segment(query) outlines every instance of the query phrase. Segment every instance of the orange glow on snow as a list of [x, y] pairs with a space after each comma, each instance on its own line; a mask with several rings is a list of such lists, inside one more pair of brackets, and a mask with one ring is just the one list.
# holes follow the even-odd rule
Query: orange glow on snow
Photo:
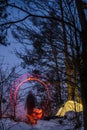
[[37, 124], [37, 120], [42, 119], [42, 109], [39, 109], [35, 108], [34, 107], [33, 112], [30, 116], [29, 114], [26, 115], [30, 124]]
[[36, 119], [41, 119], [42, 117], [42, 109], [39, 109], [35, 108], [34, 107], [32, 116], [38, 118]]

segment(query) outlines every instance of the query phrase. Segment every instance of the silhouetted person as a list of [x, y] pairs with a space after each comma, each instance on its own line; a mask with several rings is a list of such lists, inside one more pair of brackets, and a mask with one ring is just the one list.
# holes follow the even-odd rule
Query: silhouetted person
[[38, 119], [41, 119], [42, 117], [42, 109], [37, 109], [36, 107], [36, 103], [35, 105], [36, 101], [36, 100], [33, 94], [30, 92], [27, 97], [26, 102], [27, 114], [26, 115], [28, 119], [28, 123], [32, 124], [36, 124]]
[[27, 97], [26, 102], [27, 114], [31, 115], [33, 112], [34, 107], [35, 109], [35, 99], [34, 95], [30, 92]]

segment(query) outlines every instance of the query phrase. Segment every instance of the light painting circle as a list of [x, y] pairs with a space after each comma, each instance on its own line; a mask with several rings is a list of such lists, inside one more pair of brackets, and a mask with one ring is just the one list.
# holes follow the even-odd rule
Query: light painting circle
[[[20, 77], [14, 83], [12, 86], [10, 90], [10, 102], [13, 109], [14, 109], [15, 106], [17, 104], [17, 96], [18, 96], [18, 92], [20, 88], [25, 83], [29, 81], [36, 81], [39, 82], [42, 86], [45, 87], [46, 90], [47, 100], [46, 100], [45, 107], [47, 107], [49, 102], [49, 97], [50, 97], [50, 94], [49, 94], [49, 87], [48, 87], [48, 84], [42, 81], [40, 78], [41, 77], [36, 75], [36, 77], [35, 77], [35, 74], [34, 75], [26, 74]], [[20, 79], [25, 77], [25, 79], [23, 81], [20, 81]], [[16, 84], [18, 84], [16, 85]], [[20, 82], [19, 81], [20, 81]]]

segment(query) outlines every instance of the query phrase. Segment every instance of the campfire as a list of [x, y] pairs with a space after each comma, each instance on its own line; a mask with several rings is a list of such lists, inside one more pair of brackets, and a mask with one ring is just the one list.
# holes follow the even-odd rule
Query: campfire
[[28, 122], [33, 125], [33, 124], [37, 124], [37, 120], [42, 119], [42, 109], [40, 109], [34, 108], [32, 114], [28, 114], [26, 115], [28, 119]]

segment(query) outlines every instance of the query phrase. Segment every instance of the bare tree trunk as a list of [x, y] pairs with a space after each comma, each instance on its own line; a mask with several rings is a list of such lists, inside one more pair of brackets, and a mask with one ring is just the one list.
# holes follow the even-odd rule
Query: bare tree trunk
[[[80, 57], [80, 51], [79, 53], [80, 48], [79, 50], [79, 45], [77, 37], [77, 33], [76, 28], [74, 33], [75, 41], [74, 41], [76, 45], [76, 55], [75, 52], [75, 48], [72, 46], [74, 46], [73, 43], [73, 32], [70, 26], [70, 43], [71, 47], [72, 59], [71, 58], [72, 68], [71, 67], [72, 80], [71, 78], [73, 86], [72, 87], [73, 91], [71, 92], [74, 92], [75, 100], [80, 103], [82, 103], [82, 100], [79, 94], [78, 87], [79, 80], [78, 82], [79, 74], [79, 67], [78, 67], [80, 63], [79, 61]], [[75, 26], [75, 23], [74, 24]]]
[[1, 87], [0, 94], [0, 119], [2, 116], [2, 101], [3, 89], [2, 84], [0, 87]]
[[84, 110], [84, 130], [87, 130], [87, 23], [83, 8], [82, 4], [83, 4], [82, 0], [76, 0], [76, 4], [78, 12], [79, 17], [82, 30], [81, 34], [82, 46], [82, 61], [80, 73], [81, 82], [81, 86], [82, 98]]
[[[1, 97], [0, 97], [0, 118], [2, 117], [2, 109], [1, 109]], [[0, 95], [1, 96], [1, 95]]]
[[61, 102], [61, 92], [60, 79], [59, 72], [59, 68], [57, 60], [57, 53], [54, 52], [57, 52], [56, 48], [52, 48], [53, 50], [54, 59], [56, 68], [56, 85], [57, 95], [58, 99], [57, 100], [59, 105]]
[[60, 0], [60, 6], [62, 19], [62, 23], [63, 33], [63, 38], [64, 46], [65, 54], [65, 58], [66, 72], [67, 80], [68, 84], [67, 82], [68, 90], [68, 100], [72, 100], [72, 87], [69, 82], [70, 80], [70, 70], [69, 61], [68, 54], [67, 45], [66, 32], [64, 20], [64, 16], [62, 4], [62, 0]]

